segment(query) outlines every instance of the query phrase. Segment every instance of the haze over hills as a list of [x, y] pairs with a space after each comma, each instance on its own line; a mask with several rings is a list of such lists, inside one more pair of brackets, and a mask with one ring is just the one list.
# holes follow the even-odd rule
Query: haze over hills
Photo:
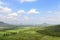
[[51, 25], [47, 23], [44, 23], [40, 24], [40, 26], [47, 26]]
[[5, 26], [9, 24], [3, 23], [5, 22], [0, 22], [0, 26]]
[[9, 24], [4, 22], [0, 22], [0, 28], [12, 28], [17, 26], [15, 25]]
[[13, 27], [40, 27], [41, 26], [46, 27], [44, 26], [48, 27], [46, 26], [51, 26], [51, 24], [45, 23], [40, 24], [36, 25], [38, 24], [32, 25], [30, 25], [26, 24], [28, 25], [22, 24], [24, 25], [20, 24], [16, 25], [12, 24], [9, 24], [4, 22], [0, 22], [0, 27], [10, 27], [8, 28]]
[[31, 25], [25, 24], [27, 25], [23, 24], [16, 24], [18, 25], [13, 24], [9, 24], [4, 22], [0, 22], [0, 27], [3, 26], [1, 27], [10, 26], [23, 26], [21, 25], [26, 26], [48, 26], [51, 25], [47, 23], [37, 24], [33, 25], [29, 24]]

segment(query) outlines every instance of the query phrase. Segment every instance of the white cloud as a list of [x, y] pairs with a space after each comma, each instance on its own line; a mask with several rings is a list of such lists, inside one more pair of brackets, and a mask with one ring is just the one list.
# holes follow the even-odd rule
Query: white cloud
[[4, 7], [0, 6], [0, 12], [4, 12], [8, 13], [12, 11], [10, 8], [6, 7]]
[[0, 1], [0, 6], [4, 6], [9, 5], [7, 3]]
[[14, 16], [15, 17], [19, 15], [16, 13], [11, 13], [7, 15], [10, 16]]
[[[0, 17], [0, 21], [6, 21], [4, 22], [9, 21], [10, 22], [15, 21], [18, 15], [17, 13], [13, 12], [11, 8], [0, 6], [0, 14], [1, 12]], [[4, 15], [5, 13], [7, 15]], [[3, 12], [4, 14], [2, 14]]]
[[38, 14], [40, 12], [36, 9], [32, 9], [28, 11], [27, 12], [23, 10], [16, 11], [18, 12], [16, 13], [23, 14], [25, 13], [30, 14]]
[[32, 9], [27, 12], [30, 14], [38, 14], [40, 12], [35, 9]]
[[[16, 22], [16, 23], [23, 23], [23, 24], [39, 24], [39, 23], [45, 23], [46, 22], [47, 23], [57, 24], [60, 23], [60, 11], [47, 11], [47, 13], [51, 13], [50, 15], [46, 15], [46, 17], [44, 16], [44, 17], [41, 17], [40, 15], [38, 18], [35, 16], [35, 17], [32, 16], [31, 18], [29, 15], [23, 15], [23, 16], [22, 15], [20, 17], [19, 14], [24, 14], [24, 13], [27, 13], [27, 14], [37, 14], [40, 13], [37, 9], [32, 9], [26, 12], [26, 11], [23, 10], [20, 10], [16, 12], [13, 12], [11, 8], [8, 8], [8, 7], [2, 7], [2, 6], [0, 6], [0, 12], [4, 12], [5, 13], [6, 12], [6, 13], [10, 13], [6, 15], [2, 15], [2, 14], [0, 14], [0, 21], [7, 21], [7, 22], [11, 22], [12, 23], [12, 22]], [[51, 16], [51, 15], [54, 15], [54, 16]], [[40, 16], [41, 18], [39, 18]], [[36, 18], [35, 18], [36, 17]], [[38, 20], [37, 20], [38, 19]]]
[[53, 16], [55, 17], [47, 17], [43, 20], [45, 20], [45, 22], [53, 24], [59, 24], [60, 22], [60, 17], [59, 17]]
[[48, 11], [47, 13], [52, 13], [52, 11]]
[[4, 15], [0, 14], [0, 21], [7, 22], [7, 23], [11, 23], [12, 24], [14, 22], [18, 21], [18, 18], [14, 16]]
[[24, 16], [24, 20], [29, 21], [30, 19], [30, 17], [26, 16]]
[[20, 3], [29, 2], [34, 2], [38, 0], [20, 0]]
[[[16, 13], [12, 13], [10, 14], [9, 14], [6, 16], [0, 14], [0, 22], [2, 20], [3, 21], [12, 22], [10, 23], [14, 22], [18, 23], [19, 25], [19, 23], [26, 24], [34, 24], [47, 23], [56, 24], [60, 23], [60, 16], [46, 16], [42, 17], [44, 16], [40, 17], [37, 18], [24, 15], [25, 16], [18, 16], [18, 14]], [[37, 21], [37, 19], [38, 19], [38, 20]]]
[[16, 13], [23, 14], [26, 12], [24, 10], [20, 10]]
[[0, 1], [0, 5], [3, 5], [5, 3], [1, 2]]
[[6, 17], [7, 16], [5, 16], [1, 14], [0, 15], [0, 21], [4, 21]]
[[46, 13], [51, 13], [51, 15], [60, 16], [60, 11], [49, 11]]

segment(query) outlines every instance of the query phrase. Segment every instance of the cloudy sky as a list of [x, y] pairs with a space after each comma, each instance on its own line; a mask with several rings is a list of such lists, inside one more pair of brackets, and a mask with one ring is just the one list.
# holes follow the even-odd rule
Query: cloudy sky
[[60, 24], [60, 0], [0, 0], [0, 21], [7, 22], [5, 23], [18, 24], [40, 24], [44, 23], [55, 24]]

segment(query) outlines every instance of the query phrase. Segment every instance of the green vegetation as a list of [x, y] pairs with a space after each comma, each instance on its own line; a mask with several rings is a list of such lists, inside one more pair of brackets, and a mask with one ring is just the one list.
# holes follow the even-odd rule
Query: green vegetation
[[5, 28], [5, 30], [2, 26], [2, 30], [0, 27], [0, 40], [60, 40], [60, 25], [58, 25], [54, 26], [44, 27], [36, 26], [38, 27], [34, 26], [36, 27], [31, 26], [27, 27], [29, 26], [22, 26], [24, 27], [20, 26], [17, 26], [9, 28]]
[[52, 36], [60, 37], [60, 25], [56, 25], [56, 26], [45, 27], [47, 28], [43, 30], [39, 30], [36, 32], [40, 32], [39, 33], [47, 35]]

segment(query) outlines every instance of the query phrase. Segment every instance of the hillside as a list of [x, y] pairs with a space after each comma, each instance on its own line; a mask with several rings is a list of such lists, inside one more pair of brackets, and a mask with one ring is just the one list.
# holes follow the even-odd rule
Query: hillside
[[7, 30], [12, 29], [14, 29], [18, 26], [9, 24], [2, 22], [0, 22], [0, 30], [5, 30], [9, 29]]
[[47, 27], [43, 30], [38, 30], [37, 32], [45, 35], [54, 36], [60, 37], [60, 25], [54, 25], [56, 26], [51, 26]]
[[[49, 34], [48, 31], [52, 34], [55, 32], [51, 33], [51, 31], [49, 31], [49, 30], [51, 30], [51, 28], [49, 28], [54, 26], [50, 26], [50, 27], [22, 27], [22, 28], [18, 28], [18, 29], [11, 29], [12, 30], [0, 31], [0, 40], [60, 40], [60, 37], [57, 36], [53, 36]], [[49, 29], [48, 31], [46, 30]], [[58, 35], [57, 33], [56, 35]], [[48, 34], [49, 34], [49, 35]]]
[[0, 27], [8, 27], [12, 25], [2, 22], [0, 22]]

